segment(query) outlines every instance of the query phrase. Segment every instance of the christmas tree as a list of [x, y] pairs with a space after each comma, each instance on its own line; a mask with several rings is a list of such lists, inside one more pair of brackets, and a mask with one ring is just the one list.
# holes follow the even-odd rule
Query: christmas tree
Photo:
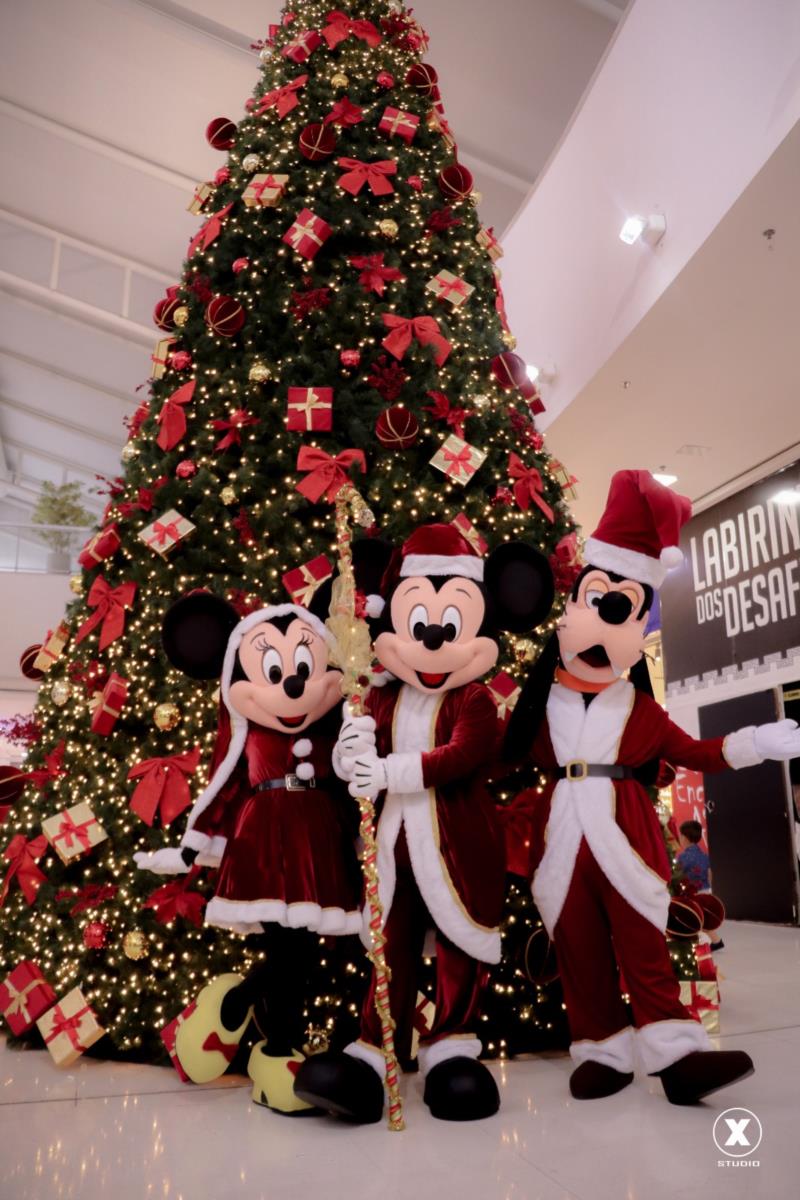
[[[412, 13], [394, 0], [354, 0], [346, 14], [319, 0], [296, 0], [258, 49], [263, 69], [241, 119], [214, 118], [205, 136], [228, 157], [211, 181], [199, 184], [190, 206], [201, 218], [179, 278], [153, 314], [163, 335], [154, 352], [149, 396], [131, 420], [122, 476], [111, 482], [103, 523], [83, 554], [77, 597], [36, 660], [45, 671], [36, 709], [38, 740], [27, 757], [28, 786], [5, 822], [5, 883], [0, 911], [0, 978], [23, 960], [37, 963], [59, 997], [77, 984], [107, 1033], [102, 1052], [151, 1057], [164, 1054], [157, 1032], [218, 972], [248, 966], [247, 943], [201, 925], [206, 885], [199, 871], [162, 885], [133, 866], [133, 852], [178, 843], [190, 800], [201, 789], [217, 722], [217, 689], [189, 681], [171, 669], [160, 649], [160, 625], [170, 603], [193, 588], [207, 586], [242, 608], [293, 598], [302, 603], [335, 564], [332, 496], [348, 476], [364, 494], [383, 537], [398, 542], [421, 521], [453, 521], [478, 546], [521, 537], [551, 555], [562, 588], [570, 583], [576, 546], [564, 490], [574, 481], [547, 454], [533, 418], [542, 408], [506, 323], [496, 261], [502, 251], [492, 231], [479, 224], [472, 184], [444, 115], [435, 69], [423, 61], [428, 39]], [[354, 1007], [352, 981], [362, 962], [357, 946], [324, 947], [310, 1025], [323, 1026]], [[514, 672], [537, 653], [537, 640], [510, 640], [503, 646], [504, 671], [492, 685], [501, 708], [514, 702]], [[549, 1028], [544, 990], [521, 998], [506, 980], [523, 978], [517, 962], [501, 969], [509, 1016], [524, 1001], [528, 1027]], [[502, 1038], [503, 1007], [495, 1003], [486, 1042]], [[44, 836], [41, 822], [55, 816], [55, 830]]]

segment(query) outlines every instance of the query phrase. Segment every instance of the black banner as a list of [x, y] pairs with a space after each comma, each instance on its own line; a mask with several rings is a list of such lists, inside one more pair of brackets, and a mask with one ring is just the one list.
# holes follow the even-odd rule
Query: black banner
[[800, 645], [800, 504], [780, 497], [800, 487], [800, 463], [796, 463], [696, 516], [683, 529], [680, 545], [685, 557], [683, 567], [670, 572], [661, 590], [663, 643], [667, 683], [673, 683], [744, 662]]

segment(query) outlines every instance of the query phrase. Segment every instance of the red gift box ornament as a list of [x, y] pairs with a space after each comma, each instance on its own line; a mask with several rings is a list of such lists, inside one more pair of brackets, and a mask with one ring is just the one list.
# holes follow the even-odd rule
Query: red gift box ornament
[[319, 32], [315, 30], [305, 30], [299, 32], [294, 39], [285, 45], [281, 51], [283, 56], [296, 63], [305, 62], [310, 56], [322, 43], [322, 38]]
[[451, 480], [463, 484], [469, 481], [486, 459], [486, 452], [453, 434], [443, 442], [430, 461], [430, 465], [441, 471]]
[[60, 1066], [69, 1066], [104, 1034], [91, 1008], [87, 1003], [79, 988], [74, 988], [39, 1019], [36, 1023], [55, 1062]]
[[498, 718], [502, 720], [509, 716], [516, 704], [521, 693], [521, 689], [510, 674], [502, 670], [488, 682], [488, 687], [497, 707]]
[[194, 1012], [197, 1006], [196, 1001], [192, 1001], [180, 1014], [166, 1025], [160, 1032], [161, 1039], [180, 1078], [185, 1082], [191, 1082], [180, 1063], [175, 1051], [175, 1040], [178, 1027]]
[[308, 209], [302, 209], [293, 223], [283, 236], [282, 241], [287, 244], [298, 253], [308, 259], [313, 259], [332, 232], [331, 226]]
[[550, 522], [554, 522], [554, 511], [543, 498], [543, 481], [540, 473], [535, 467], [527, 467], [515, 452], [510, 452], [508, 467], [510, 477], [513, 483], [513, 493], [516, 502], [523, 511], [527, 511], [532, 501]]
[[160, 380], [172, 366], [173, 350], [178, 343], [178, 339], [170, 337], [161, 339], [157, 342], [151, 358], [152, 365], [151, 378]]
[[147, 825], [152, 826], [158, 813], [163, 827], [167, 826], [191, 805], [191, 798], [188, 777], [196, 771], [200, 760], [201, 748], [196, 746], [193, 750], [175, 755], [148, 759], [136, 764], [128, 773], [128, 780], [139, 780], [131, 798], [130, 807]]
[[94, 580], [87, 598], [87, 606], [95, 610], [82, 624], [75, 638], [76, 645], [90, 634], [96, 626], [101, 625], [99, 644], [100, 651], [105, 649], [124, 633], [125, 612], [131, 608], [135, 597], [137, 586], [134, 582], [126, 582], [112, 589], [102, 574]]
[[378, 128], [390, 136], [399, 136], [409, 145], [413, 140], [419, 124], [419, 117], [411, 113], [391, 106], [387, 106], [379, 122]]
[[446, 300], [455, 308], [461, 307], [469, 298], [474, 291], [474, 287], [448, 270], [442, 268], [426, 285], [426, 290], [433, 292], [437, 299]]
[[166, 399], [157, 417], [159, 429], [156, 441], [159, 447], [166, 452], [172, 450], [183, 438], [186, 432], [187, 424], [184, 407], [192, 401], [197, 381], [191, 380], [181, 386]]
[[68, 863], [108, 838], [108, 834], [95, 817], [90, 805], [86, 801], [67, 808], [42, 821], [43, 833], [63, 863]]
[[442, 335], [438, 322], [432, 317], [404, 318], [391, 313], [383, 313], [382, 318], [385, 325], [390, 331], [381, 343], [396, 359], [401, 360], [410, 346], [412, 339], [416, 339], [422, 346], [433, 345], [436, 365], [441, 367], [448, 358], [452, 349], [450, 342]]
[[494, 233], [493, 227], [481, 227], [475, 238], [476, 243], [486, 250], [493, 262], [503, 256], [504, 251], [498, 239]]
[[13, 1033], [18, 1036], [29, 1030], [37, 1019], [52, 1006], [56, 999], [56, 994], [43, 975], [37, 963], [30, 961], [23, 961], [14, 968], [0, 985], [0, 1010]]
[[333, 567], [326, 555], [320, 555], [300, 566], [283, 574], [282, 581], [295, 604], [306, 607], [310, 602], [315, 592], [319, 586], [333, 575]]
[[78, 558], [78, 562], [85, 570], [90, 570], [100, 562], [112, 557], [120, 547], [121, 541], [117, 525], [112, 523], [93, 535], [83, 548]]
[[352, 19], [344, 12], [337, 10], [328, 13], [326, 17], [327, 25], [321, 29], [321, 33], [327, 44], [329, 49], [333, 49], [348, 37], [352, 36], [365, 42], [368, 47], [373, 48], [377, 47], [381, 41], [381, 35], [376, 27], [371, 21], [364, 19]]
[[46, 837], [42, 835], [28, 842], [22, 833], [14, 836], [3, 852], [3, 857], [9, 864], [0, 892], [0, 908], [5, 901], [12, 883], [15, 878], [29, 906], [34, 903], [40, 887], [47, 879], [36, 863], [46, 852], [48, 843]]
[[[276, 207], [282, 199], [289, 181], [289, 176], [285, 174], [260, 173], [253, 176], [247, 185], [243, 193], [243, 199], [246, 207]], [[241, 270], [249, 264], [247, 259], [235, 261], [243, 263]], [[236, 269], [236, 262], [232, 267]]]
[[298, 454], [297, 463], [297, 470], [309, 472], [308, 476], [296, 485], [296, 489], [314, 504], [324, 497], [331, 504], [341, 488], [348, 480], [348, 469], [354, 465], [359, 467], [362, 473], [366, 473], [366, 459], [362, 450], [350, 449], [341, 452], [334, 457], [318, 447], [302, 446]]
[[358, 195], [364, 186], [368, 185], [373, 195], [386, 195], [394, 193], [394, 189], [388, 177], [396, 174], [398, 164], [393, 160], [381, 160], [373, 162], [365, 162], [351, 158], [343, 157], [338, 159], [338, 165], [347, 172], [338, 179], [338, 186], [352, 195]]
[[286, 84], [263, 95], [259, 100], [255, 115], [260, 116], [270, 109], [275, 108], [279, 119], [282, 119], [300, 103], [297, 93], [301, 87], [305, 86], [309, 78], [307, 74], [303, 74]]
[[488, 548], [488, 543], [467, 516], [462, 511], [450, 522], [469, 543], [478, 554], [484, 556]]
[[333, 389], [327, 387], [309, 388], [289, 387], [288, 392], [287, 429], [293, 431], [332, 431], [332, 411]]
[[91, 725], [92, 732], [106, 737], [112, 732], [127, 699], [128, 693], [128, 681], [113, 671], [101, 692], [97, 694], [94, 704]]

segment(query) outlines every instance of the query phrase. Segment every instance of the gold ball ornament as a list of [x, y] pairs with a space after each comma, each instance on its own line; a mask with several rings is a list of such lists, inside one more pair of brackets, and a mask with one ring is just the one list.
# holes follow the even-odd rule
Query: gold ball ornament
[[65, 680], [58, 680], [52, 685], [51, 692], [51, 698], [54, 704], [59, 707], [63, 707], [70, 698], [72, 691], [72, 687], [69, 681]]
[[222, 488], [219, 494], [221, 502], [225, 505], [230, 505], [236, 502], [237, 498], [234, 488], [229, 485]]
[[331, 86], [337, 89], [343, 89], [348, 87], [349, 83], [349, 77], [345, 74], [341, 72], [337, 72], [330, 78]]
[[397, 222], [391, 218], [384, 218], [378, 222], [378, 228], [381, 236], [389, 240], [394, 240], [397, 236], [399, 232], [399, 227]]
[[482, 192], [475, 190], [473, 190], [470, 195], [470, 200], [472, 204], [476, 207], [482, 203], [483, 197]]
[[306, 1041], [303, 1047], [303, 1053], [307, 1056], [311, 1056], [318, 1053], [322, 1053], [328, 1050], [330, 1042], [327, 1030], [323, 1027], [310, 1025], [306, 1031]]
[[71, 592], [76, 595], [81, 595], [83, 591], [83, 579], [82, 574], [77, 573], [70, 576], [69, 583], [69, 587]]
[[536, 655], [536, 646], [530, 639], [520, 638], [515, 641], [513, 648], [513, 652], [516, 662], [522, 665], [527, 664], [533, 661]]
[[513, 350], [517, 344], [517, 337], [510, 331], [504, 331], [502, 334], [502, 341], [506, 347]]
[[124, 464], [128, 464], [132, 462], [138, 457], [140, 452], [138, 447], [132, 442], [127, 442], [120, 452], [120, 459]]
[[162, 731], [169, 731], [176, 727], [181, 719], [181, 712], [177, 705], [171, 702], [163, 702], [156, 706], [153, 713], [153, 719], [157, 728]]
[[242, 159], [242, 167], [246, 172], [250, 173], [258, 171], [261, 165], [261, 160], [259, 155], [255, 153], [249, 153]]
[[146, 958], [149, 953], [149, 948], [146, 936], [141, 930], [131, 930], [124, 935], [123, 942], [123, 951], [128, 958], [137, 961]]
[[489, 407], [491, 401], [489, 396], [485, 394], [476, 394], [471, 397], [471, 404], [476, 408], [480, 410]]
[[260, 61], [264, 64], [268, 63], [271, 59], [272, 55], [272, 49], [268, 46], [264, 46], [259, 53], [259, 57]]
[[251, 382], [260, 383], [268, 381], [271, 376], [270, 368], [263, 362], [257, 361], [252, 364], [249, 370], [248, 377]]
[[189, 318], [189, 308], [185, 304], [175, 309], [173, 316], [173, 322], [175, 326], [180, 327], [185, 326]]

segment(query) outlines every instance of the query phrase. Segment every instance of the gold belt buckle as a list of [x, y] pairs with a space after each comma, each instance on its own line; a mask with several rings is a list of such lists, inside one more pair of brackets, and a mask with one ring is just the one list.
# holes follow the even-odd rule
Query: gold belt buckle
[[291, 791], [306, 790], [306, 785], [295, 773], [287, 773], [285, 776], [285, 787], [287, 791]]
[[588, 763], [584, 760], [576, 759], [568, 761], [565, 765], [565, 777], [571, 781], [579, 781], [588, 777]]

